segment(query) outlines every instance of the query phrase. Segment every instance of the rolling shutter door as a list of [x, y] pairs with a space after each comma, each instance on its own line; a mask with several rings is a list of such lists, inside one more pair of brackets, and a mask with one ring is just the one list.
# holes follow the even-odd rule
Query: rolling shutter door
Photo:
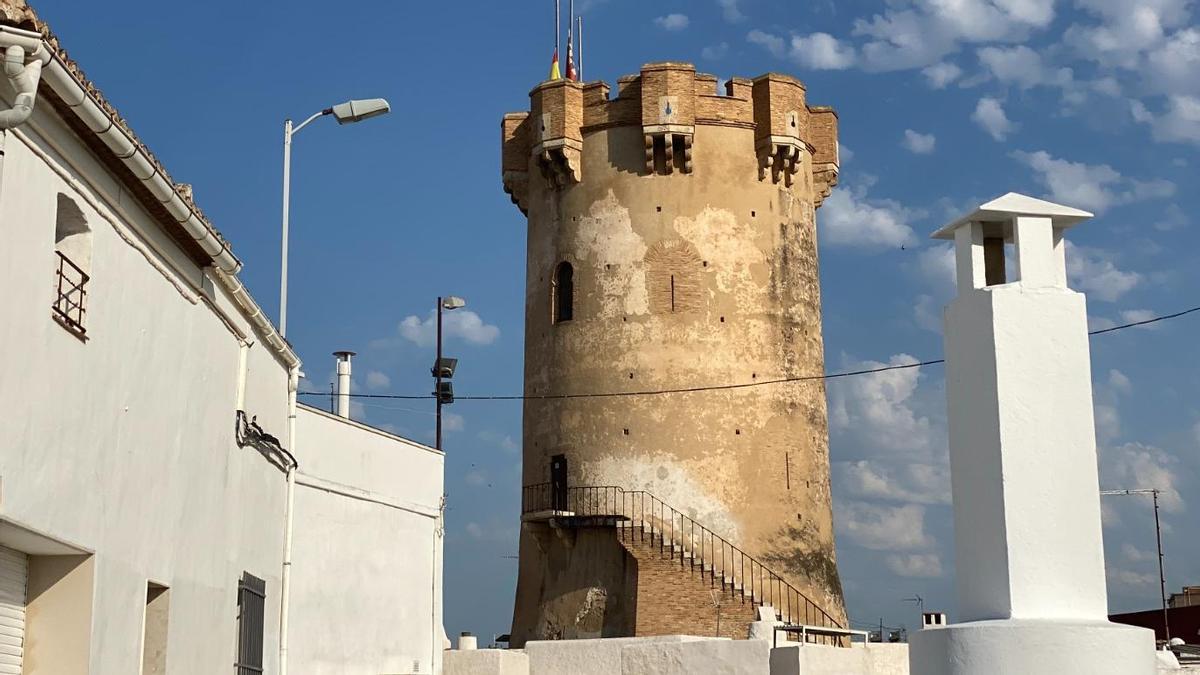
[[0, 675], [21, 675], [25, 624], [26, 591], [28, 560], [24, 553], [0, 546]]

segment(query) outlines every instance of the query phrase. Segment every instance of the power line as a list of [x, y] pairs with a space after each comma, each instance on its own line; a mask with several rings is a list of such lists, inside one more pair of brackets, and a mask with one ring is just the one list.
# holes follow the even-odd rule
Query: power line
[[[816, 375], [796, 376], [743, 383], [636, 391], [564, 394], [494, 395], [455, 396], [456, 400], [497, 401], [520, 400], [558, 400], [588, 398], [608, 398], [634, 396], [645, 396], [730, 390], [779, 384], [823, 380], [831, 380], [934, 365], [945, 363], [945, 358], [903, 364], [899, 364]], [[1200, 305], [1178, 312], [1088, 332], [1091, 337], [1177, 318], [1200, 311]], [[425, 400], [434, 398], [433, 394], [423, 395], [370, 394], [355, 394], [350, 397], [364, 399]], [[300, 396], [328, 396], [329, 392], [297, 392]]]

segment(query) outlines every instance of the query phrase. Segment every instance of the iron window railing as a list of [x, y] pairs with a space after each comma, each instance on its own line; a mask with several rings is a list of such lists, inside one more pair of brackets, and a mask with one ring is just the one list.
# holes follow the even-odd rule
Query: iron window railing
[[86, 310], [87, 284], [90, 279], [89, 275], [60, 251], [56, 251], [59, 261], [56, 274], [57, 288], [56, 298], [52, 308], [56, 316], [64, 326], [80, 335], [87, 333], [84, 324]]
[[239, 610], [238, 621], [239, 632], [238, 641], [238, 658], [235, 666], [237, 675], [261, 675], [263, 671], [265, 597], [265, 581], [245, 572], [239, 581], [238, 606]]

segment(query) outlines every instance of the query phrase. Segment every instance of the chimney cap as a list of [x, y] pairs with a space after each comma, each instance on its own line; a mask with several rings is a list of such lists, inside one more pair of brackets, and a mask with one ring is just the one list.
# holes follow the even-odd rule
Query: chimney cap
[[343, 350], [344, 351], [336, 351], [332, 354], [336, 357], [345, 358], [356, 356], [356, 352]]
[[1092, 217], [1092, 213], [1013, 192], [1010, 192], [981, 205], [972, 212], [962, 216], [933, 233], [931, 238], [953, 240], [955, 231], [965, 224], [976, 222], [991, 222], [996, 221], [1009, 222], [1016, 216], [1050, 217], [1054, 228], [1066, 229]]

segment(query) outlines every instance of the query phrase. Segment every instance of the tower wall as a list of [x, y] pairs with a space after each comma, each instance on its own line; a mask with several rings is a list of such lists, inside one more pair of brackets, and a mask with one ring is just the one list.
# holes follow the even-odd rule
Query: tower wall
[[[837, 180], [836, 116], [831, 109], [807, 107], [802, 83], [782, 75], [728, 81], [725, 95], [716, 94], [716, 77], [696, 73], [690, 64], [645, 65], [640, 75], [620, 78], [615, 99], [605, 83], [547, 82], [531, 91], [531, 112], [504, 116], [502, 161], [505, 187], [528, 217], [525, 377], [526, 396], [678, 389], [821, 375], [823, 366], [815, 209]], [[833, 544], [824, 382], [819, 380], [659, 395], [527, 400], [523, 411], [523, 483], [528, 486], [549, 481], [551, 456], [565, 455], [570, 485], [646, 490], [736, 545], [776, 572], [841, 622], [845, 618]], [[614, 584], [553, 550], [572, 542], [547, 534], [548, 523], [526, 522], [522, 528], [513, 640], [597, 636], [581, 626], [634, 624], [636, 582]], [[570, 320], [555, 322], [558, 265], [572, 265], [573, 302]], [[597, 613], [623, 620], [597, 621]]]

